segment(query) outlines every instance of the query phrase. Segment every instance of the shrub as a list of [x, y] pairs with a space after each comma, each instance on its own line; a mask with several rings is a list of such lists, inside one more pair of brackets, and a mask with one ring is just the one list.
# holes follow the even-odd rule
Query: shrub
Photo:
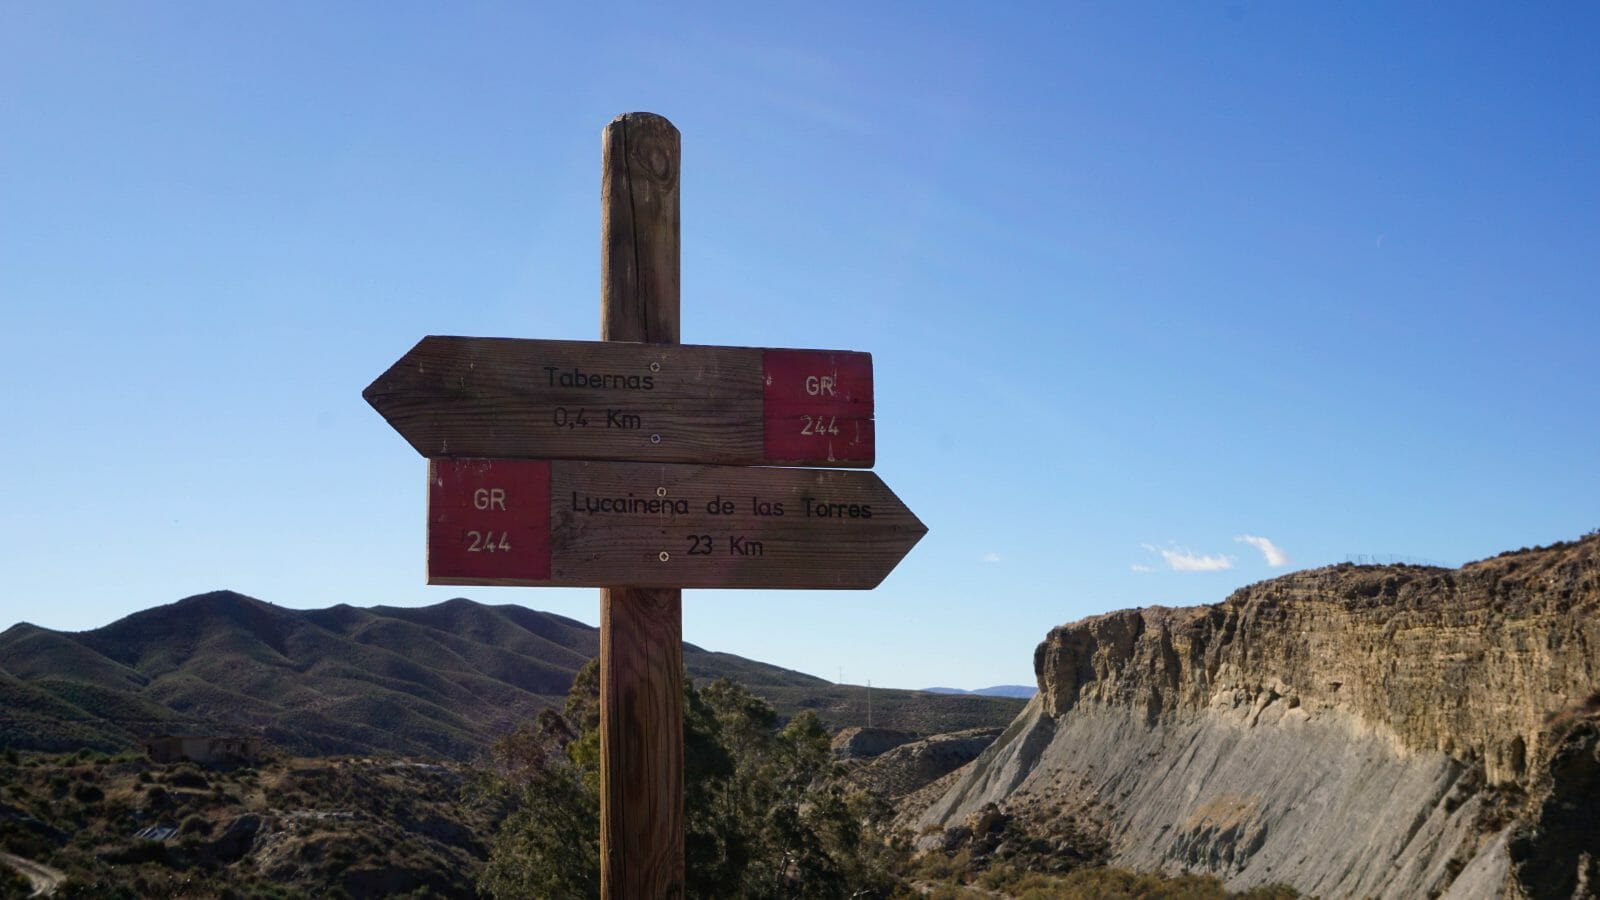
[[199, 789], [204, 789], [210, 787], [209, 780], [192, 764], [186, 763], [168, 774], [164, 779], [166, 783], [176, 787]]
[[32, 886], [28, 880], [8, 867], [0, 867], [0, 897], [24, 897], [31, 896]]
[[981, 900], [985, 900], [992, 895], [971, 889], [949, 885], [941, 885], [934, 888], [925, 896], [930, 900]]
[[914, 872], [920, 878], [931, 881], [953, 881], [961, 878], [971, 868], [970, 851], [964, 848], [953, 856], [937, 851], [930, 852], [921, 857]]
[[[1300, 896], [1294, 889], [1282, 884], [1261, 886], [1244, 893], [1229, 893], [1220, 880], [1214, 877], [1188, 874], [1172, 876], [1097, 866], [1076, 870], [1064, 876], [996, 868], [984, 873], [979, 880], [989, 897], [996, 893], [1022, 900], [1291, 900]], [[956, 892], [952, 888], [945, 888], [952, 899], [979, 895]]]
[[[805, 896], [888, 895], [894, 887], [892, 849], [884, 840], [878, 824], [887, 818], [887, 807], [846, 790], [839, 784], [827, 734], [813, 712], [803, 711], [785, 725], [770, 704], [733, 682], [722, 678], [697, 691], [687, 677], [684, 686], [686, 897], [769, 896], [775, 892]], [[548, 710], [495, 746], [495, 772], [488, 773], [482, 799], [512, 807], [490, 847], [490, 857], [479, 885], [481, 893], [500, 897], [587, 896], [598, 891], [598, 667], [592, 662], [576, 676], [563, 713]]]

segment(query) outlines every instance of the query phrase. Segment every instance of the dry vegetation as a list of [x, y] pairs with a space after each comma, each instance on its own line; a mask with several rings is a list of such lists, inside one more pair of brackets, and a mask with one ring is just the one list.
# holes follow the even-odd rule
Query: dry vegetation
[[[131, 754], [113, 756], [84, 750], [67, 755], [6, 752], [0, 758], [0, 850], [60, 869], [68, 876], [56, 896], [64, 898], [276, 898], [474, 897], [490, 887], [485, 864], [497, 849], [527, 850], [526, 840], [500, 830], [535, 806], [543, 814], [566, 802], [560, 793], [513, 802], [484, 789], [489, 774], [455, 766], [372, 758], [272, 758], [256, 766], [226, 768], [158, 764]], [[711, 845], [722, 848], [710, 858], [726, 869], [731, 847], [753, 854], [742, 866], [745, 876], [761, 870], [768, 844], [779, 847], [777, 877], [743, 878], [730, 890], [700, 857], [689, 896], [1027, 897], [1272, 898], [1294, 896], [1286, 890], [1230, 896], [1214, 878], [1139, 875], [1098, 867], [1098, 845], [1080, 833], [1030, 835], [1008, 817], [995, 815], [952, 837], [949, 847], [914, 856], [908, 834], [846, 851], [851, 835], [865, 836], [888, 816], [882, 801], [850, 801], [826, 760], [826, 734], [783, 726], [760, 701], [730, 684], [712, 690], [729, 696], [696, 714], [702, 718], [721, 708], [721, 740], [743, 734], [725, 777], [749, 803], [719, 803], [717, 816], [697, 818], [697, 858]], [[0, 867], [0, 898], [28, 896], [29, 883]], [[549, 839], [570, 849], [561, 858], [582, 863], [570, 831]], [[758, 813], [788, 809], [793, 815], [765, 821]], [[802, 844], [820, 855], [807, 864]], [[509, 888], [501, 871], [499, 894]], [[770, 750], [751, 750], [751, 739]]]
[[471, 897], [485, 851], [477, 835], [488, 827], [490, 815], [459, 802], [463, 775], [454, 767], [369, 759], [278, 759], [257, 767], [203, 768], [190, 763], [163, 765], [133, 755], [111, 756], [86, 752], [60, 756], [9, 752], [0, 761], [0, 849], [62, 870], [69, 877], [55, 896], [107, 898], [215, 897], [242, 898], [445, 896]]

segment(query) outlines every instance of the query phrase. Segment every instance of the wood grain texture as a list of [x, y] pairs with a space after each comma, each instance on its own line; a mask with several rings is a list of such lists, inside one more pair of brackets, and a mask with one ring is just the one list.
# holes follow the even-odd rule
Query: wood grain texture
[[[681, 631], [681, 591], [605, 587], [601, 592], [601, 896], [606, 900], [681, 898], [684, 892], [683, 761]], [[601, 340], [672, 344], [679, 343], [679, 133], [666, 119], [646, 112], [618, 116], [602, 133]]]
[[679, 182], [681, 142], [678, 130], [667, 119], [650, 113], [632, 113], [617, 117], [603, 131], [601, 286], [601, 340], [679, 344], [680, 239]]
[[684, 877], [681, 590], [606, 589], [601, 611], [601, 816], [602, 898], [682, 898]]
[[430, 462], [428, 583], [545, 586], [870, 589], [878, 585], [928, 530], [874, 472], [611, 462], [453, 459]]
[[419, 453], [428, 458], [451, 457], [630, 460], [745, 465], [809, 465], [835, 467], [870, 467], [874, 460], [872, 361], [869, 354], [859, 352], [439, 336], [424, 337], [366, 389], [362, 395]]

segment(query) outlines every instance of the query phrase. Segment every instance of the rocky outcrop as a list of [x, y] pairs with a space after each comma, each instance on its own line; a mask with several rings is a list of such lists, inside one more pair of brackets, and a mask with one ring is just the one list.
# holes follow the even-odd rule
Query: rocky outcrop
[[1011, 726], [923, 815], [919, 825], [955, 826], [991, 802], [1022, 820], [1090, 822], [1102, 834], [1115, 865], [1215, 873], [1237, 889], [1278, 881], [1324, 897], [1424, 897], [1569, 896], [1599, 886], [1600, 729], [1592, 706], [1600, 701], [1600, 535], [1582, 541], [1505, 555], [1456, 569], [1343, 565], [1301, 572], [1240, 589], [1219, 605], [1184, 609], [1146, 608], [1093, 617], [1052, 631], [1034, 654], [1040, 692]]
[[909, 732], [889, 729], [864, 727], [847, 727], [837, 732], [831, 743], [833, 753], [837, 759], [870, 759], [902, 745], [917, 739], [917, 735]]
[[1000, 735], [1000, 729], [971, 729], [902, 743], [859, 763], [850, 770], [850, 781], [870, 789], [887, 799], [898, 800], [930, 784], [973, 760]]

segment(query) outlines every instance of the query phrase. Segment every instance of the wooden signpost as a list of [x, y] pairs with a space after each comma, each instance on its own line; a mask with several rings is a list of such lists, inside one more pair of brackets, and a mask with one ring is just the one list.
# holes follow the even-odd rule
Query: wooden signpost
[[434, 584], [601, 586], [601, 894], [612, 900], [682, 897], [684, 884], [681, 587], [872, 588], [878, 584], [927, 530], [873, 473], [766, 467], [778, 465], [868, 469], [875, 461], [872, 362], [865, 352], [679, 346], [679, 134], [664, 117], [635, 112], [616, 118], [603, 132], [601, 343], [427, 336], [365, 390], [366, 400], [429, 461], [428, 581]]
[[689, 462], [729, 465], [798, 465], [869, 467], [875, 462], [871, 355], [855, 352], [429, 336], [420, 342], [363, 392], [369, 403], [425, 457], [453, 456]]

